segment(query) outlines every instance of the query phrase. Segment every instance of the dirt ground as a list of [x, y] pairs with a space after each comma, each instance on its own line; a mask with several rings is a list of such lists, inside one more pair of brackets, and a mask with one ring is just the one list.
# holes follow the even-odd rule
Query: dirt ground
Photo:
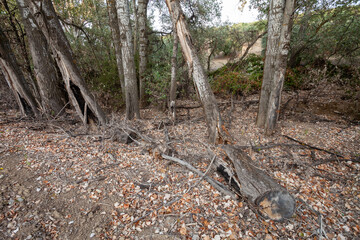
[[[141, 110], [143, 119], [131, 123], [124, 121], [122, 114], [113, 114], [109, 126], [92, 129], [84, 127], [72, 113], [51, 121], [38, 121], [20, 118], [16, 111], [3, 103], [0, 114], [0, 239], [268, 239], [319, 239], [320, 232], [329, 239], [359, 239], [360, 199], [359, 163], [360, 149], [360, 129], [357, 103], [341, 99], [341, 95], [336, 92], [315, 95], [305, 91], [298, 94], [283, 93], [283, 111], [280, 115], [279, 130], [272, 136], [268, 137], [263, 134], [263, 130], [255, 126], [258, 95], [254, 95], [231, 102], [227, 99], [221, 99], [219, 105], [227, 127], [234, 138], [236, 145], [248, 146], [246, 151], [255, 163], [286, 188], [297, 200], [297, 208], [293, 217], [285, 222], [276, 222], [264, 219], [252, 210], [245, 200], [235, 201], [221, 194], [198, 176], [185, 168], [158, 157], [154, 146], [141, 139], [127, 145], [114, 141], [113, 130], [125, 125], [138, 129], [142, 134], [157, 143], [164, 143], [167, 131], [172, 146], [176, 151], [175, 156], [190, 163], [205, 173], [211, 161], [208, 149], [218, 154], [220, 146], [209, 146], [206, 141], [206, 126], [201, 108], [178, 109], [176, 125], [171, 124], [166, 113], [150, 108]], [[180, 106], [194, 106], [199, 104], [191, 101], [179, 101]], [[209, 171], [209, 176], [223, 182], [222, 178], [214, 171]], [[291, 141], [288, 137], [295, 139], [300, 142]]]

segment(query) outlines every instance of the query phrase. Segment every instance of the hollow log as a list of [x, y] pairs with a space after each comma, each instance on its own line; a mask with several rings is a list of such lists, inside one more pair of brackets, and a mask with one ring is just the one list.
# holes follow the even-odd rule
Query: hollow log
[[[234, 191], [238, 192], [250, 200], [256, 207], [260, 215], [266, 218], [269, 218], [273, 220], [280, 221], [290, 218], [293, 214], [295, 210], [295, 201], [288, 191], [269, 176], [262, 170], [256, 166], [248, 155], [241, 150], [231, 146], [227, 145], [223, 147], [231, 165], [231, 170], [221, 165], [217, 167], [219, 172], [226, 178], [224, 174], [228, 176], [228, 180]], [[234, 188], [234, 184], [239, 186]], [[233, 175], [229, 173], [233, 171]]]

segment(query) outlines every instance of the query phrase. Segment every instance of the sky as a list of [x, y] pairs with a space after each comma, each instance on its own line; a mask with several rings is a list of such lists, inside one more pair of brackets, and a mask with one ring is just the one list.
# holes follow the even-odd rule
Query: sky
[[224, 21], [228, 20], [232, 23], [248, 22], [252, 22], [257, 21], [257, 15], [258, 15], [257, 11], [253, 9], [251, 10], [249, 9], [249, 5], [247, 4], [242, 12], [241, 10], [240, 12], [239, 7], [240, 7], [239, 0], [222, 0], [223, 4], [222, 13], [222, 21]]

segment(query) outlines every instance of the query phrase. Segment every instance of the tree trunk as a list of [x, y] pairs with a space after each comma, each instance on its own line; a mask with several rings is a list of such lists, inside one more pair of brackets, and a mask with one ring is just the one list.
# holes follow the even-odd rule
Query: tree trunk
[[290, 25], [292, 16], [294, 9], [295, 0], [286, 0], [285, 6], [279, 43], [279, 48], [276, 59], [275, 63], [275, 67], [276, 71], [274, 73], [272, 81], [273, 81], [272, 86], [271, 93], [269, 98], [267, 118], [265, 125], [266, 134], [271, 134], [275, 128], [279, 113], [281, 98], [281, 94], [285, 77], [286, 70], [287, 66], [287, 58], [289, 50], [290, 38], [291, 32]]
[[40, 28], [47, 39], [48, 43], [51, 47], [60, 70], [71, 102], [84, 124], [88, 123], [90, 119], [96, 120], [101, 124], [106, 124], [106, 117], [102, 110], [88, 89], [75, 63], [70, 45], [66, 37], [52, 4], [51, 0], [25, 0], [25, 3], [29, 6], [33, 16], [36, 16], [36, 20]]
[[203, 106], [206, 120], [208, 128], [209, 140], [213, 143], [218, 142], [227, 141], [226, 136], [224, 133], [224, 128], [219, 110], [217, 104], [216, 100], [199, 59], [196, 51], [192, 43], [191, 35], [185, 19], [185, 16], [182, 11], [178, 0], [166, 0], [166, 3], [172, 18], [173, 24], [175, 24], [184, 57], [187, 62], [197, 89], [201, 102]]
[[108, 5], [109, 23], [111, 29], [113, 42], [115, 50], [115, 54], [117, 63], [117, 67], [121, 86], [122, 91], [122, 95], [123, 101], [126, 101], [124, 75], [122, 58], [121, 47], [120, 36], [120, 32], [118, 22], [118, 18], [116, 10], [116, 5], [115, 0], [109, 0], [107, 1]]
[[138, 13], [138, 9], [136, 5], [136, 0], [132, 0], [132, 7], [134, 19], [134, 30], [133, 43], [134, 51], [134, 55], [136, 58], [138, 54], [138, 50], [139, 34], [139, 22]]
[[176, 31], [176, 25], [174, 25], [173, 28], [173, 45], [171, 63], [171, 73], [170, 92], [170, 97], [169, 101], [170, 103], [169, 105], [170, 109], [169, 109], [172, 116], [174, 123], [176, 120], [176, 99], [177, 85], [176, 81], [177, 75], [177, 62], [178, 42], [178, 37]]
[[271, 133], [274, 129], [276, 124], [279, 109], [281, 94], [286, 68], [288, 48], [290, 37], [289, 25], [294, 7], [294, 0], [272, 0], [270, 4], [270, 8], [268, 24], [268, 35], [264, 68], [264, 74], [261, 92], [258, 115], [257, 116], [257, 126], [261, 127], [265, 127], [267, 134]]
[[[39, 97], [35, 95], [39, 95], [37, 87], [33, 81], [35, 79], [33, 73], [31, 69], [31, 65], [29, 57], [30, 57], [27, 51], [27, 49], [25, 39], [25, 35], [21, 27], [17, 28], [18, 20], [17, 22], [16, 15], [16, 11], [10, 9], [9, 5], [7, 0], [2, 0], [2, 2], [4, 6], [6, 11], [8, 12], [9, 20], [10, 25], [15, 35], [15, 38], [20, 47], [23, 58], [25, 63], [23, 69], [26, 69], [26, 71], [31, 79], [31, 83], [33, 86], [35, 97]], [[27, 75], [26, 72], [25, 75]]]
[[148, 41], [146, 28], [147, 24], [147, 10], [148, 0], [138, 0], [138, 18], [139, 44], [139, 74], [140, 96], [140, 101], [143, 107], [146, 103], [145, 86], [145, 77], [147, 65], [147, 45]]
[[[226, 179], [231, 185], [235, 192], [237, 192], [246, 197], [254, 204], [261, 215], [267, 218], [278, 221], [290, 218], [293, 214], [295, 210], [295, 201], [288, 191], [258, 167], [254, 165], [253, 161], [241, 150], [228, 145], [223, 147], [230, 162], [230, 164], [226, 167], [216, 162], [217, 169]], [[235, 174], [231, 174], [231, 172], [235, 172]], [[231, 169], [227, 168], [230, 166]]]
[[130, 22], [129, 6], [127, 0], [116, 0], [117, 11], [118, 17], [118, 21], [120, 32], [121, 49], [123, 62], [124, 76], [125, 80], [126, 102], [126, 117], [129, 119], [133, 119], [135, 114], [136, 118], [140, 118], [139, 104], [138, 93], [138, 88], [136, 74], [134, 58], [133, 46], [132, 37], [132, 32]]
[[35, 115], [37, 118], [40, 114], [36, 101], [30, 90], [28, 85], [11, 48], [8, 40], [0, 27], [0, 65], [1, 69], [10, 88], [14, 94], [21, 113], [23, 116], [30, 115]]
[[64, 100], [63, 92], [61, 90], [61, 82], [57, 75], [53, 60], [45, 37], [38, 27], [34, 18], [31, 14], [27, 5], [26, 7], [24, 0], [17, 0], [27, 37], [34, 67], [35, 76], [38, 84], [42, 107], [44, 111], [47, 115], [58, 115], [63, 110]]

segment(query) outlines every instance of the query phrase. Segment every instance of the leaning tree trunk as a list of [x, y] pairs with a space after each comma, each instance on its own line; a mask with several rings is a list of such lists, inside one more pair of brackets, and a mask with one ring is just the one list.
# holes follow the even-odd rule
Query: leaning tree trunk
[[217, 161], [215, 164], [219, 173], [223, 175], [230, 184], [234, 191], [245, 197], [256, 206], [256, 208], [261, 215], [267, 218], [278, 221], [290, 218], [294, 214], [295, 208], [295, 201], [288, 191], [269, 176], [265, 172], [255, 165], [249, 156], [239, 149], [228, 145], [223, 147], [228, 158], [224, 161], [229, 161], [229, 164], [222, 165], [222, 163]]
[[122, 97], [125, 102], [126, 100], [124, 76], [122, 57], [121, 48], [120, 36], [120, 32], [118, 23], [118, 19], [115, 0], [109, 0], [107, 1], [108, 5], [109, 23], [111, 29], [113, 42], [114, 46], [118, 72], [120, 82], [122, 91]]
[[173, 45], [171, 63], [171, 73], [170, 92], [170, 97], [169, 102], [170, 112], [172, 116], [174, 123], [176, 120], [176, 99], [177, 85], [176, 81], [177, 75], [177, 62], [178, 42], [178, 37], [176, 31], [176, 26], [174, 23], [173, 30]]
[[132, 37], [132, 32], [130, 22], [129, 6], [127, 0], [116, 0], [117, 11], [118, 17], [118, 21], [120, 32], [121, 49], [123, 62], [124, 76], [125, 80], [126, 102], [126, 117], [129, 119], [133, 119], [135, 114], [136, 118], [140, 118], [139, 102], [138, 95], [138, 87], [135, 67], [133, 46]]
[[8, 40], [0, 27], [0, 67], [10, 88], [14, 94], [22, 116], [31, 115], [39, 116], [40, 115], [36, 101], [29, 88], [27, 84], [24, 76], [20, 68], [13, 52], [11, 48]]
[[182, 11], [178, 0], [165, 0], [170, 13], [174, 25], [176, 25], [177, 34], [179, 38], [183, 54], [187, 62], [197, 89], [200, 99], [204, 109], [207, 124], [208, 128], [209, 138], [210, 142], [214, 143], [217, 142], [227, 141], [221, 117], [217, 104], [216, 100], [199, 59], [196, 51], [192, 43], [191, 35], [188, 27], [186, 21], [185, 16]]
[[258, 115], [257, 116], [257, 125], [260, 127], [265, 127], [267, 134], [271, 133], [275, 127], [277, 119], [279, 108], [281, 92], [285, 74], [289, 41], [290, 37], [289, 25], [294, 7], [294, 0], [272, 0], [270, 4], [270, 8], [268, 24], [268, 35], [264, 68], [264, 74], [261, 92]]
[[63, 110], [64, 100], [63, 92], [61, 90], [61, 81], [58, 77], [50, 51], [45, 37], [37, 25], [35, 20], [29, 10], [29, 7], [25, 5], [24, 0], [17, 0], [27, 37], [34, 67], [35, 76], [39, 87], [42, 108], [47, 115], [58, 115]]
[[137, 10], [138, 16], [137, 20], [138, 18], [139, 46], [139, 73], [140, 101], [142, 105], [143, 106], [144, 106], [146, 102], [145, 93], [145, 77], [147, 65], [147, 43], [148, 41], [146, 28], [147, 24], [147, 6], [149, 1], [147, 0], [138, 0], [138, 12]]
[[60, 24], [58, 17], [52, 4], [51, 0], [25, 0], [25, 3], [29, 6], [32, 13], [36, 18], [37, 23], [47, 39], [49, 46], [51, 47], [65, 83], [66, 89], [72, 104], [75, 108], [79, 116], [85, 125], [91, 119], [96, 120], [101, 124], [106, 124], [106, 116], [88, 89], [84, 80], [81, 75], [79, 70], [76, 65], [74, 60], [72, 51], [69, 43]]

